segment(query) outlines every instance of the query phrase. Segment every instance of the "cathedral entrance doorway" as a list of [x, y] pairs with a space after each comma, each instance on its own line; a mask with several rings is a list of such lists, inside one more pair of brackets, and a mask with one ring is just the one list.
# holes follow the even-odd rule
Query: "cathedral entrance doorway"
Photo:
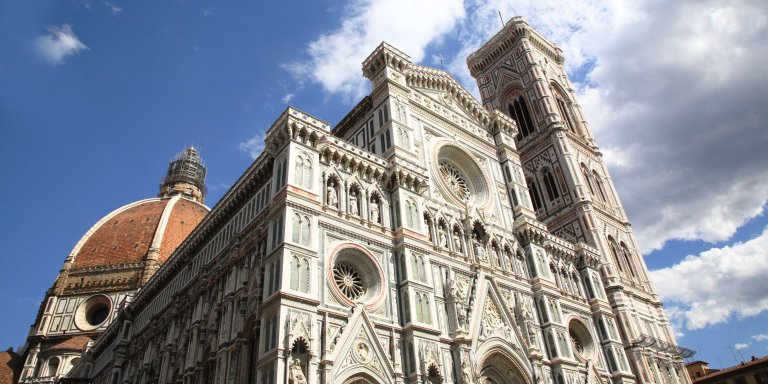
[[497, 352], [492, 354], [484, 360], [479, 373], [479, 378], [478, 382], [482, 384], [527, 384], [528, 381], [519, 369], [517, 369], [516, 364], [508, 357], [503, 354]]

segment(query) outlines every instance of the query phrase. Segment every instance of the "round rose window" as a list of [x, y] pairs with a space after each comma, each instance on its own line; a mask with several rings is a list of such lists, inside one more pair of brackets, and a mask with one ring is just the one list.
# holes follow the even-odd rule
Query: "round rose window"
[[345, 305], [353, 306], [361, 302], [369, 309], [378, 308], [383, 302], [385, 292], [384, 285], [384, 273], [376, 258], [365, 247], [351, 243], [346, 243], [336, 247], [331, 255], [327, 277], [328, 287], [337, 301]]
[[355, 268], [355, 267], [348, 263], [342, 262], [335, 265], [333, 269], [334, 280], [337, 286], [348, 299], [355, 300], [364, 295], [364, 287], [362, 278], [359, 272]]
[[488, 186], [484, 172], [473, 159], [471, 155], [452, 143], [446, 141], [434, 147], [432, 163], [433, 173], [436, 183], [448, 199], [456, 204], [465, 205], [469, 204], [480, 207], [484, 207], [489, 203], [490, 197]]

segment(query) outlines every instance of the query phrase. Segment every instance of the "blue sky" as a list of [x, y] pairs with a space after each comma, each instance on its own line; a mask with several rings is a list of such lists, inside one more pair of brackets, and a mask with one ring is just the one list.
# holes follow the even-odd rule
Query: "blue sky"
[[0, 347], [22, 345], [42, 298], [71, 249], [87, 229], [111, 210], [133, 201], [154, 196], [168, 160], [186, 145], [198, 146], [208, 167], [208, 204], [212, 206], [253, 160], [263, 133], [289, 103], [335, 125], [368, 89], [359, 67], [364, 57], [384, 39], [422, 64], [446, 68], [474, 94], [477, 90], [465, 67], [465, 57], [499, 29], [499, 10], [504, 18], [521, 15], [562, 47], [583, 108], [599, 143], [681, 345], [700, 351], [696, 357], [717, 366], [732, 365], [735, 358], [768, 355], [768, 220], [764, 214], [768, 190], [768, 73], [762, 69], [768, 57], [768, 5], [760, 1], [611, 1], [420, 1], [285, 2], [267, 5], [255, 2], [68, 0], [0, 3], [0, 202], [0, 239], [4, 245], [0, 258], [0, 302], [6, 310], [0, 325]]

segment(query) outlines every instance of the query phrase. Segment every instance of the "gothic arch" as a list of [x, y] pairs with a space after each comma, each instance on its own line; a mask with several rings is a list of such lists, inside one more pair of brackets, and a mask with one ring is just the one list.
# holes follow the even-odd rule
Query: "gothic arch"
[[498, 339], [491, 339], [480, 347], [477, 351], [478, 358], [478, 383], [486, 384], [533, 384], [531, 380], [533, 374], [523, 362], [527, 359], [510, 349], [505, 341]]

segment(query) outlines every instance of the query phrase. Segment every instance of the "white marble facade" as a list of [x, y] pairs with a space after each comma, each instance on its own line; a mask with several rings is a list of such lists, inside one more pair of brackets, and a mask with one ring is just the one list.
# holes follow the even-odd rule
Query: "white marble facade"
[[685, 352], [675, 342], [608, 173], [564, 71], [562, 52], [517, 17], [467, 61], [483, 99], [478, 101], [444, 71], [417, 65], [405, 54], [383, 42], [362, 64], [373, 90], [336, 127], [289, 107], [266, 133], [264, 151], [187, 240], [90, 349], [71, 377], [90, 377], [94, 383], [507, 383], [512, 384], [689, 383], [680, 363]]

